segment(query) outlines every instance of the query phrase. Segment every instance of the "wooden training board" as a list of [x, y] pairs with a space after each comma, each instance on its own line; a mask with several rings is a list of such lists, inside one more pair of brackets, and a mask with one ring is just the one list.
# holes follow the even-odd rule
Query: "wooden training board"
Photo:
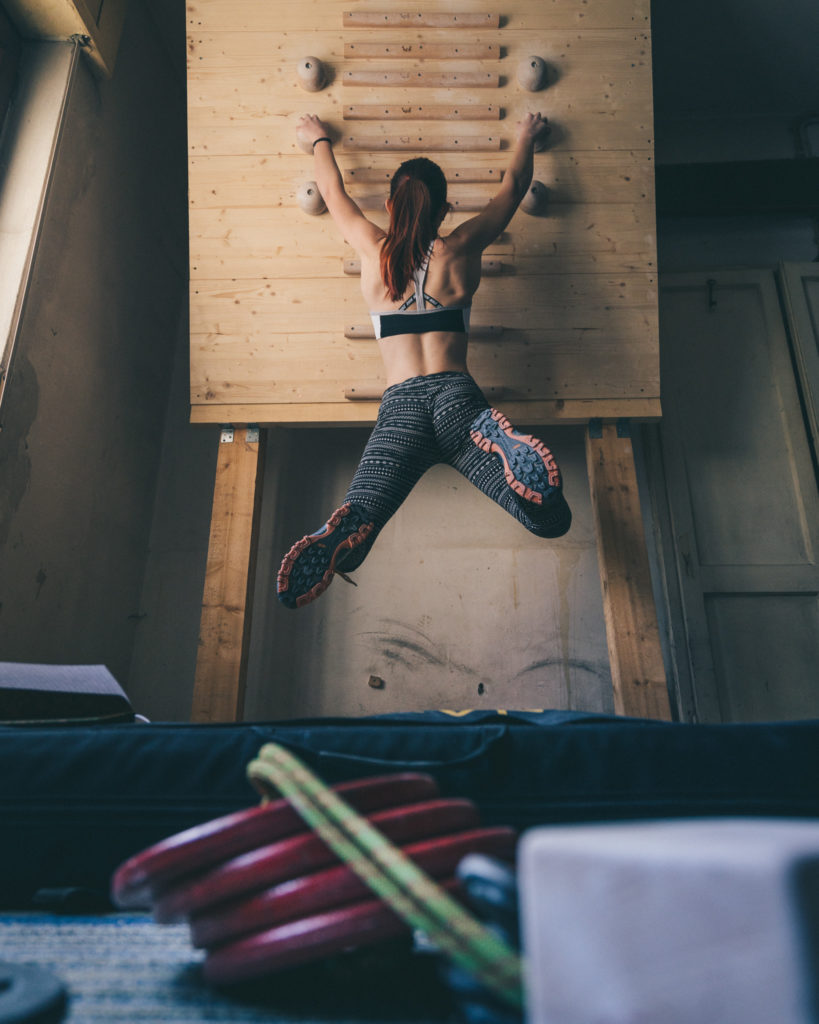
[[[188, 0], [188, 111], [191, 319], [191, 398], [193, 422], [274, 424], [373, 423], [384, 382], [377, 342], [367, 335], [368, 317], [355, 272], [355, 255], [326, 214], [311, 217], [297, 206], [298, 188], [313, 178], [313, 159], [296, 145], [295, 127], [301, 113], [315, 113], [331, 125], [337, 158], [351, 194], [382, 226], [389, 177], [401, 159], [426, 154], [444, 167], [456, 209], [444, 223], [444, 234], [494, 195], [523, 113], [540, 111], [553, 126], [546, 149], [535, 154], [535, 178], [548, 188], [545, 210], [537, 216], [520, 211], [483, 259], [491, 268], [474, 299], [469, 367], [488, 395], [521, 423], [578, 422], [594, 417], [655, 417], [660, 415], [649, 0], [509, 0], [504, 7], [478, 0], [449, 4], [428, 0], [413, 3], [264, 0]], [[547, 62], [548, 84], [536, 92], [525, 90], [516, 79], [520, 63], [535, 55]], [[323, 62], [328, 84], [309, 93], [298, 83], [297, 66], [308, 55]]]

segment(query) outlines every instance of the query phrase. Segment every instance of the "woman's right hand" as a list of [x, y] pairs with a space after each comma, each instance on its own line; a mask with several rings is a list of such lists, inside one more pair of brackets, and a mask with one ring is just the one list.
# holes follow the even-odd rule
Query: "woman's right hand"
[[297, 138], [299, 142], [309, 147], [319, 138], [328, 137], [330, 134], [329, 127], [316, 116], [311, 114], [306, 114], [301, 116], [296, 128]]
[[546, 119], [541, 116], [540, 111], [534, 114], [530, 113], [525, 114], [522, 120], [518, 122], [518, 140], [530, 141], [534, 142], [539, 137], [546, 133], [550, 130]]

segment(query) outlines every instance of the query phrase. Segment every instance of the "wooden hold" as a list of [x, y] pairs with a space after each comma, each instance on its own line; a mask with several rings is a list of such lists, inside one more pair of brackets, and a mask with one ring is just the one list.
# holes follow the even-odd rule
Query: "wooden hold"
[[347, 105], [343, 109], [343, 120], [370, 120], [377, 121], [400, 120], [456, 120], [467, 121], [498, 120], [500, 116], [500, 108], [492, 105], [466, 104], [374, 104]]
[[640, 506], [640, 500], [630, 437], [622, 435], [615, 424], [603, 424], [599, 439], [586, 432], [586, 454], [598, 548], [598, 557], [616, 714], [670, 721], [671, 713]]
[[547, 147], [552, 128], [551, 127], [544, 117], [543, 122], [534, 139], [534, 152], [541, 152]]
[[350, 70], [343, 73], [342, 82], [345, 86], [377, 88], [382, 87], [399, 87], [452, 89], [457, 88], [471, 89], [476, 88], [499, 88], [500, 76], [496, 73], [472, 71], [445, 72], [437, 71], [403, 71], [380, 69], [368, 69], [366, 70]]
[[191, 717], [192, 722], [229, 722], [242, 720], [260, 513], [265, 435], [236, 428], [232, 439], [219, 445], [200, 628]]
[[326, 206], [315, 181], [305, 181], [299, 187], [297, 193], [297, 201], [300, 208], [306, 213], [312, 216], [317, 216], [323, 214], [326, 210]]
[[370, 136], [344, 136], [344, 149], [350, 151], [382, 152], [389, 151], [404, 152], [408, 151], [429, 152], [435, 151], [442, 152], [495, 152], [500, 150], [500, 136], [490, 137], [459, 134], [457, 138], [452, 136], [424, 136], [414, 135]]
[[447, 43], [399, 42], [381, 43], [361, 40], [344, 44], [344, 58], [349, 59], [373, 59], [462, 60], [498, 60], [500, 55], [498, 45], [493, 43], [465, 43], [455, 44]]
[[379, 401], [382, 396], [384, 387], [374, 384], [368, 385], [361, 385], [349, 387], [344, 390], [344, 398], [349, 401]]
[[313, 56], [305, 56], [297, 66], [297, 78], [300, 86], [308, 92], [318, 92], [326, 86], [327, 76], [324, 66], [320, 60]]
[[525, 91], [534, 92], [541, 90], [548, 84], [548, 67], [545, 61], [540, 56], [529, 56], [519, 62], [517, 69], [517, 82]]
[[520, 205], [521, 210], [531, 215], [538, 215], [543, 213], [547, 205], [548, 197], [548, 189], [543, 183], [537, 180], [533, 180], [526, 195]]
[[449, 13], [429, 11], [410, 12], [345, 11], [343, 15], [343, 28], [393, 28], [398, 27], [406, 29], [427, 28], [498, 29], [501, 16], [497, 13]]

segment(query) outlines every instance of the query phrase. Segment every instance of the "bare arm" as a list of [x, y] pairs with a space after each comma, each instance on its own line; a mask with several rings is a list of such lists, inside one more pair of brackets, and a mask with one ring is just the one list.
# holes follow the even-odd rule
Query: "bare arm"
[[298, 124], [297, 133], [299, 140], [313, 147], [315, 180], [319, 191], [333, 220], [339, 228], [347, 242], [358, 251], [382, 236], [383, 231], [365, 217], [360, 208], [346, 192], [342, 176], [335, 159], [332, 144], [327, 141], [320, 141], [315, 145], [316, 140], [327, 139], [329, 132], [327, 125], [314, 115], [303, 115]]
[[498, 237], [508, 224], [528, 190], [532, 180], [534, 146], [536, 138], [547, 129], [545, 120], [538, 113], [526, 115], [518, 125], [518, 134], [499, 190], [481, 213], [462, 224], [448, 237], [472, 250], [482, 251]]

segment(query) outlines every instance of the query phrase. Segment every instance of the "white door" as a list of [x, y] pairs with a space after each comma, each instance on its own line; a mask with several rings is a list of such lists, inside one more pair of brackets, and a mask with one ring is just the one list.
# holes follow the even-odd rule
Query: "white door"
[[670, 276], [661, 284], [660, 321], [664, 416], [660, 431], [676, 571], [683, 640], [677, 649], [692, 682], [692, 717], [701, 721], [748, 721], [819, 717], [819, 497], [815, 470], [774, 275], [767, 271], [721, 271]]

